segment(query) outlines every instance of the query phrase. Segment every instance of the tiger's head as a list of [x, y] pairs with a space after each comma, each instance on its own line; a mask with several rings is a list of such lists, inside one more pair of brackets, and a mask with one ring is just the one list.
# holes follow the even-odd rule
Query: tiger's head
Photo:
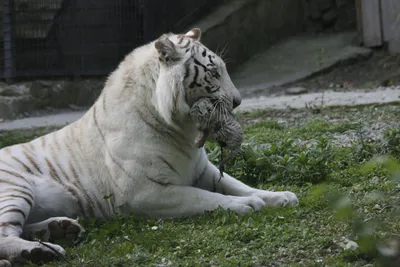
[[241, 96], [239, 92], [232, 82], [226, 68], [225, 62], [216, 54], [206, 47], [200, 42], [201, 32], [197, 27], [185, 34], [164, 34], [154, 42], [154, 46], [157, 52], [160, 69], [159, 75], [156, 87], [155, 99], [157, 108], [161, 114], [168, 123], [173, 124], [184, 114], [188, 114], [191, 107], [197, 100], [204, 97], [212, 99], [216, 106], [216, 112], [222, 112], [231, 111], [241, 104]]

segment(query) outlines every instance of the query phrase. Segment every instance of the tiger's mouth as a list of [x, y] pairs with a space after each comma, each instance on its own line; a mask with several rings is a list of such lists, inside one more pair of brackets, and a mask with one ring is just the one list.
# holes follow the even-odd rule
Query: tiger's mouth
[[241, 126], [230, 109], [224, 104], [226, 103], [219, 100], [215, 100], [208, 98], [202, 98], [195, 102], [190, 111], [191, 117], [197, 128], [198, 134], [195, 140], [195, 144], [197, 148], [203, 147], [207, 139], [213, 140], [219, 143], [221, 147], [225, 147], [229, 149], [234, 149], [239, 148], [243, 140], [243, 132]]

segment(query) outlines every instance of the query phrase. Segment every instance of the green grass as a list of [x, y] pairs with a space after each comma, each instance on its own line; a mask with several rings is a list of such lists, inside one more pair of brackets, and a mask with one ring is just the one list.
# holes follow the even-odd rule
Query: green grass
[[[44, 266], [267, 266], [366, 266], [379, 266], [375, 245], [400, 231], [398, 203], [399, 187], [392, 175], [400, 170], [400, 132], [397, 123], [400, 113], [397, 106], [367, 106], [358, 108], [336, 108], [324, 109], [318, 115], [308, 110], [260, 111], [239, 115], [246, 137], [242, 152], [228, 164], [227, 170], [237, 178], [257, 188], [279, 190], [289, 190], [295, 192], [301, 201], [298, 207], [267, 209], [260, 212], [239, 216], [227, 211], [218, 210], [202, 216], [170, 221], [138, 220], [133, 217], [127, 219], [119, 218], [108, 222], [86, 221], [87, 233], [83, 242], [76, 246], [67, 248], [68, 256], [65, 262], [50, 263]], [[0, 144], [7, 145], [32, 139], [37, 133], [25, 134], [13, 132], [0, 136]], [[361, 125], [369, 131], [377, 122], [385, 122], [387, 126], [382, 137], [372, 140], [366, 140]], [[337, 244], [345, 237], [358, 242], [360, 248], [355, 251], [346, 251]], [[207, 150], [212, 161], [218, 163], [219, 151], [215, 144], [207, 143]], [[332, 141], [338, 136], [345, 136], [353, 132], [352, 140], [344, 146]], [[375, 158], [384, 155], [389, 158]]]

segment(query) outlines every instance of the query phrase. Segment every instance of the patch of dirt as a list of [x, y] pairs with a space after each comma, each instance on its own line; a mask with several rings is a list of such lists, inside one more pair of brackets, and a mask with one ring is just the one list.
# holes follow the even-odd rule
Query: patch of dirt
[[328, 88], [337, 91], [346, 91], [352, 89], [370, 89], [382, 86], [400, 85], [400, 55], [390, 55], [387, 49], [376, 49], [368, 59], [361, 59], [351, 62], [345, 62], [313, 77], [283, 87], [280, 89], [285, 89], [293, 87], [304, 87], [310, 92], [314, 92], [321, 91]]

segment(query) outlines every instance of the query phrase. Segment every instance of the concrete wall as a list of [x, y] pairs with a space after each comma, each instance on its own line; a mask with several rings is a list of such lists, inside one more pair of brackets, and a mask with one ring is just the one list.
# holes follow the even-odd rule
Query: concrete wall
[[301, 0], [255, 0], [233, 1], [228, 1], [228, 3], [222, 8], [229, 9], [226, 16], [219, 20], [209, 25], [212, 20], [217, 16], [224, 16], [222, 9], [212, 14], [193, 26], [199, 25], [204, 31], [203, 26], [207, 27], [203, 34], [202, 41], [205, 45], [214, 50], [221, 50], [226, 44], [226, 56], [228, 63], [228, 68], [231, 72], [237, 66], [244, 62], [256, 53], [263, 51], [272, 45], [283, 39], [296, 34], [302, 31], [305, 19]]
[[214, 51], [223, 49], [225, 45], [227, 50], [226, 57], [229, 63], [227, 64], [230, 71], [233, 71], [238, 66], [254, 55], [267, 49], [282, 40], [297, 34], [306, 33], [310, 33], [315, 34], [323, 32], [341, 31], [356, 28], [356, 17], [354, 4], [354, 0], [227, 0], [226, 3], [211, 14], [190, 27], [200, 27], [203, 31], [202, 42]]

